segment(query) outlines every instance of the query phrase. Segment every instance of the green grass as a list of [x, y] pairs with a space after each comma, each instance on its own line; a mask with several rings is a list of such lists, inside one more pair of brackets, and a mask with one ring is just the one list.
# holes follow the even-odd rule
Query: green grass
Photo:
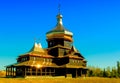
[[43, 78], [25, 78], [27, 79], [23, 78], [0, 78], [0, 83], [120, 83], [120, 79], [112, 78], [104, 78], [94, 77], [90, 77], [82, 78], [84, 77], [80, 78], [52, 78], [46, 77], [48, 78], [45, 77]]

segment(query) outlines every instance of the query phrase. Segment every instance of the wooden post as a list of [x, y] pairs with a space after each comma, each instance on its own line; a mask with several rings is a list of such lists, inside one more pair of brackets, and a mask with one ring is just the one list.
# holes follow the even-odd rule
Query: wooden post
[[81, 72], [81, 77], [82, 75], [82, 68], [80, 74]]
[[54, 70], [54, 74], [53, 74], [55, 77], [55, 70], [56, 72], [55, 68], [53, 68]]
[[13, 67], [11, 67], [12, 69], [12, 78], [13, 76]]
[[15, 70], [16, 68], [14, 66], [14, 76], [17, 76], [15, 74]]
[[15, 66], [14, 68], [14, 77], [15, 75]]
[[10, 76], [12, 76], [12, 67], [10, 67]]
[[45, 77], [46, 75], [46, 67], [45, 69]]
[[16, 77], [16, 66], [15, 68], [15, 71], [14, 72]]
[[18, 74], [17, 75], [18, 72], [18, 68], [16, 66], [16, 77]]
[[14, 66], [13, 68], [13, 77], [14, 75]]
[[55, 72], [55, 67], [54, 69], [54, 74]]
[[14, 66], [13, 68], [13, 78], [14, 76]]
[[51, 69], [49, 67], [49, 74], [51, 77]]
[[41, 75], [42, 77], [42, 68], [40, 69]]
[[11, 68], [11, 77], [12, 75], [12, 66]]
[[26, 78], [26, 68], [25, 66], [25, 71], [24, 75]]
[[13, 75], [13, 67], [11, 67], [12, 69], [12, 77]]
[[13, 78], [14, 76], [14, 66], [13, 68]]
[[9, 77], [10, 75], [10, 66], [9, 68]]
[[51, 67], [49, 71], [50, 72], [50, 76], [52, 76]]
[[10, 74], [12, 77], [12, 67], [10, 67]]
[[6, 68], [6, 77], [8, 72], [7, 70], [7, 66]]
[[87, 71], [85, 68], [85, 76], [86, 78]]
[[67, 76], [67, 69], [65, 67], [65, 79]]
[[32, 68], [30, 66], [30, 73], [32, 77]]
[[77, 68], [76, 70], [76, 78], [77, 76]]
[[36, 67], [36, 75], [37, 77], [38, 70]]
[[10, 75], [10, 66], [9, 68], [9, 77]]
[[8, 73], [7, 73], [9, 77], [9, 66], [7, 69]]
[[10, 66], [8, 69], [9, 77], [10, 75]]

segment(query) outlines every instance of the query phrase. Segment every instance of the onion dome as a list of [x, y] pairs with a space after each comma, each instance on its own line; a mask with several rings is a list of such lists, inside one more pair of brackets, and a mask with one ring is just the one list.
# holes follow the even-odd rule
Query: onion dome
[[62, 22], [62, 16], [63, 15], [59, 14], [57, 16], [57, 23], [56, 27], [52, 30], [46, 33], [47, 39], [50, 40], [56, 38], [64, 39], [72, 42], [73, 40], [72, 39], [73, 33], [65, 29]]

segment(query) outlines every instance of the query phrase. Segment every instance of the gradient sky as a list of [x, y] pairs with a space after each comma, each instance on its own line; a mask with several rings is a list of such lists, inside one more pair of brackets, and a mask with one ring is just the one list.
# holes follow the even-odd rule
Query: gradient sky
[[[74, 33], [73, 37], [75, 46], [86, 59], [88, 61], [88, 65], [96, 66], [99, 67], [103, 68], [109, 66], [114, 67], [112, 66], [116, 66], [116, 61], [120, 60], [120, 0], [60, 0], [61, 6], [61, 13], [63, 16], [63, 23], [66, 28]], [[56, 24], [56, 16], [58, 13], [58, 0], [0, 0], [0, 69], [5, 69], [4, 66], [11, 64], [16, 62], [16, 57], [17, 59], [18, 55], [23, 54], [29, 51], [33, 45], [34, 43], [34, 39], [37, 38], [41, 43], [44, 49], [45, 48], [47, 47], [46, 38], [46, 32], [54, 28]]]

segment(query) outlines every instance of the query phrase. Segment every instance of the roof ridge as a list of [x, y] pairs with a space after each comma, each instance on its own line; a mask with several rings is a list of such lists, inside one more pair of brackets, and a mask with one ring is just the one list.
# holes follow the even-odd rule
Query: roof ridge
[[44, 48], [43, 50], [41, 43], [38, 43], [37, 45], [36, 41], [33, 46], [29, 52], [34, 52], [32, 51], [40, 52], [44, 52]]

